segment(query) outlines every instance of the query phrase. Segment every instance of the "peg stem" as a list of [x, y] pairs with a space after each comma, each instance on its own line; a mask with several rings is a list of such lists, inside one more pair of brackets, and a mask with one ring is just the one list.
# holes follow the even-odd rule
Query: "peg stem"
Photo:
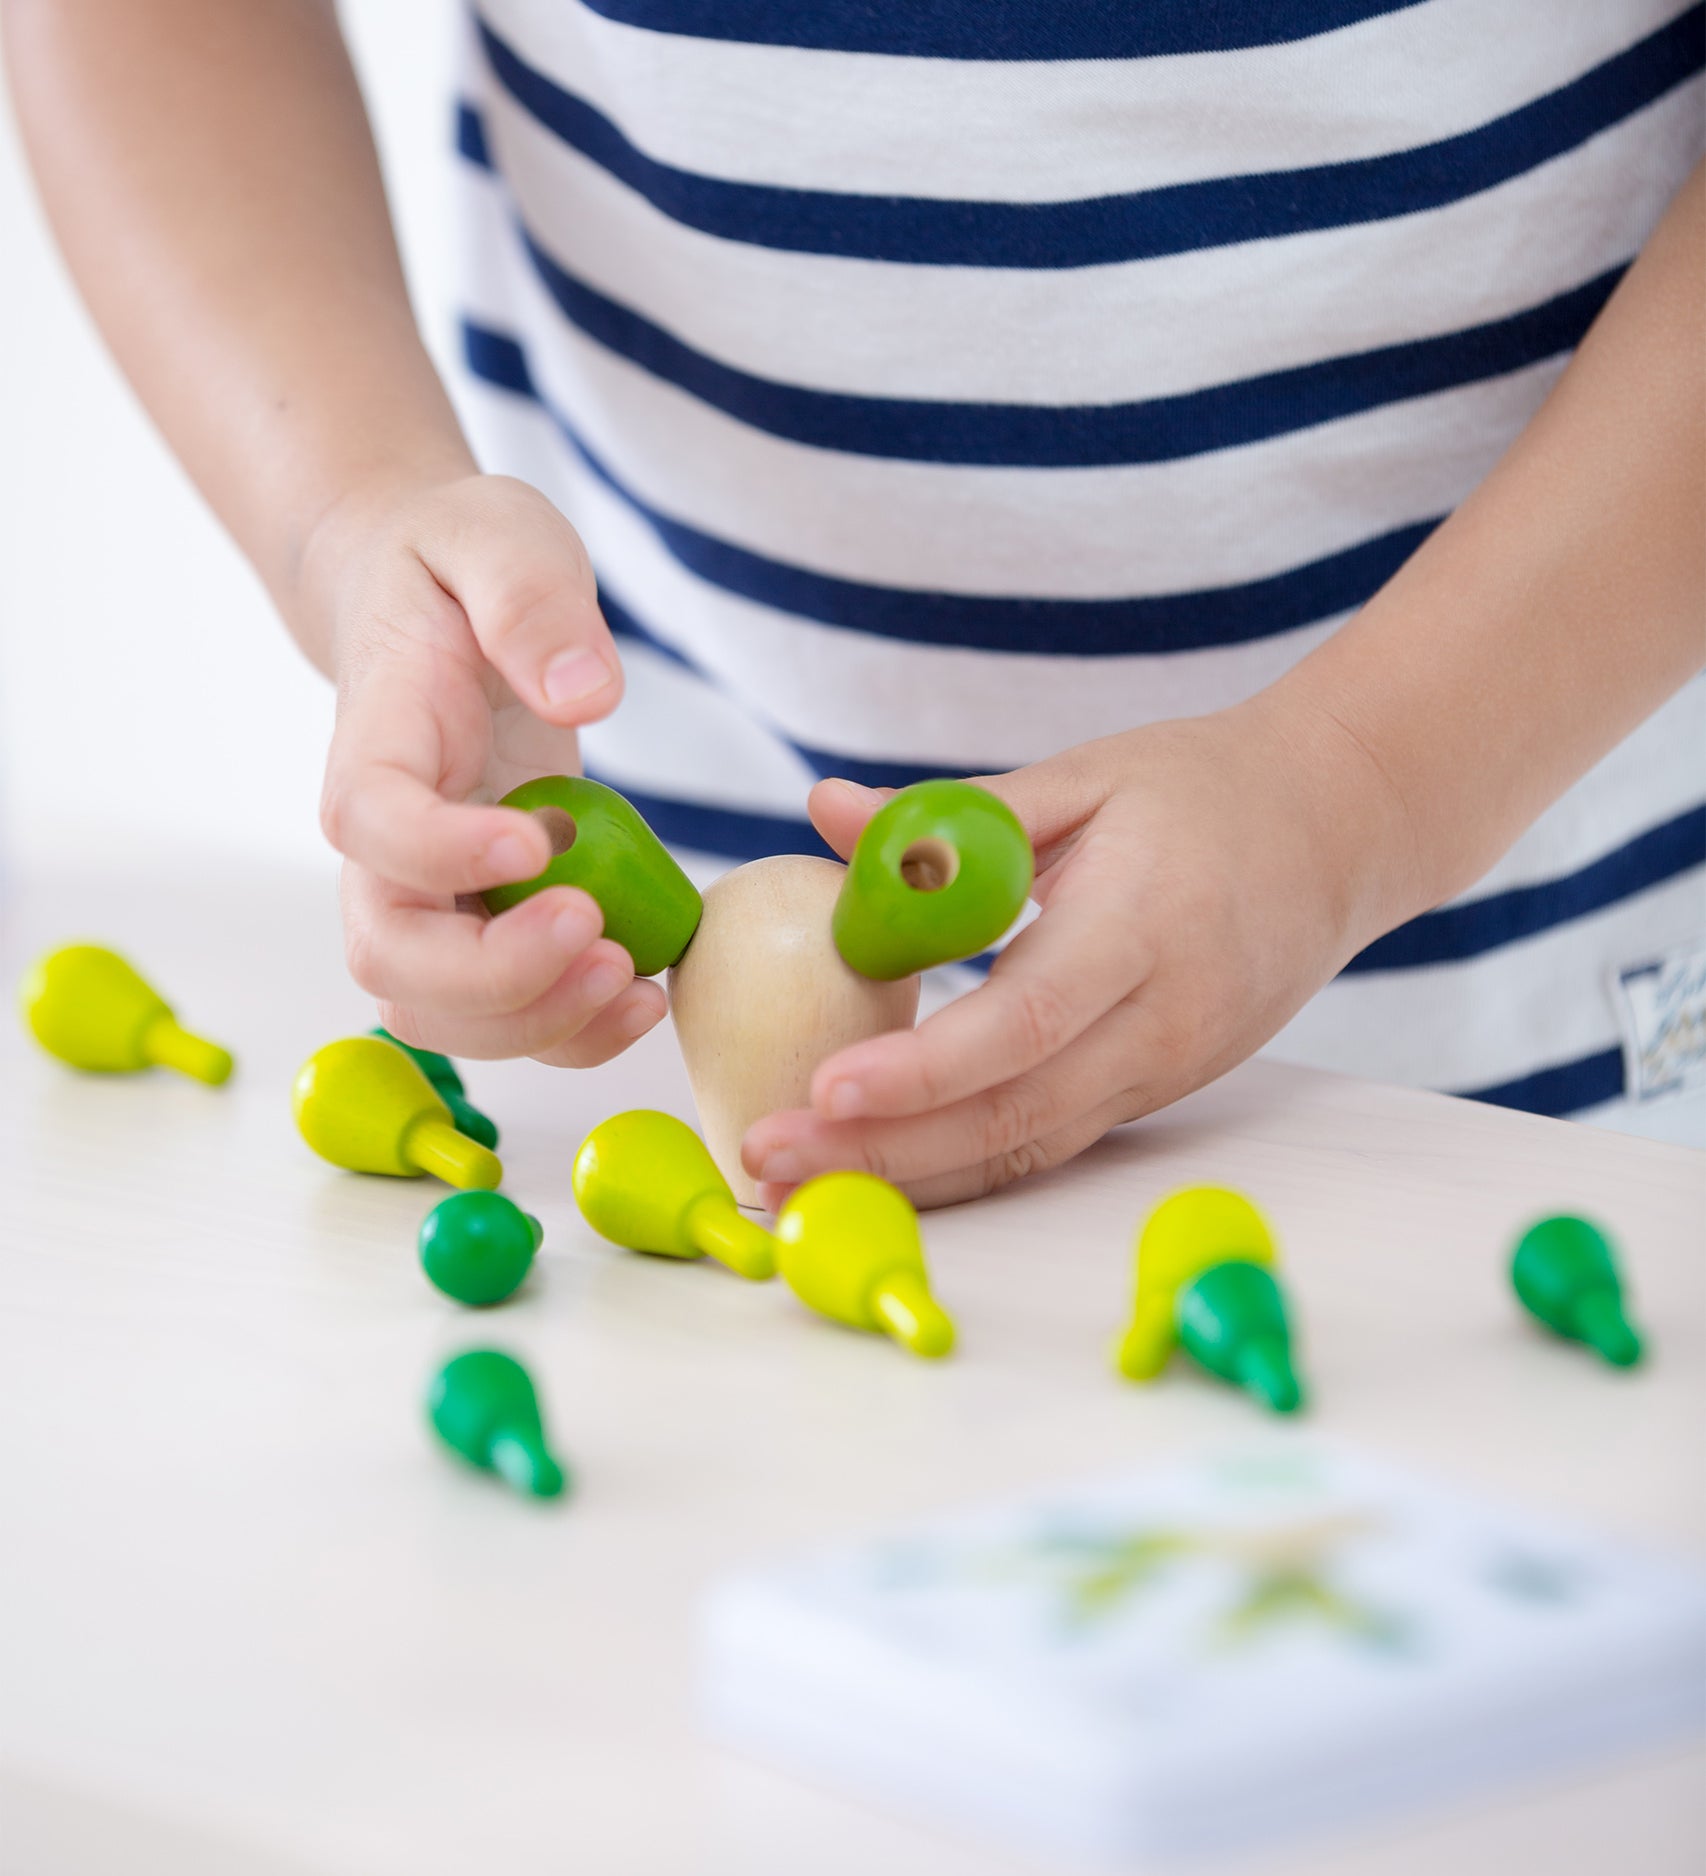
[[502, 1181], [502, 1164], [493, 1153], [458, 1132], [447, 1118], [429, 1113], [411, 1125], [403, 1144], [403, 1157], [410, 1163], [458, 1188], [495, 1190]]
[[185, 1030], [167, 1013], [149, 1024], [142, 1037], [142, 1052], [148, 1061], [174, 1070], [211, 1086], [222, 1085], [233, 1072], [233, 1056], [220, 1046]]
[[691, 1205], [684, 1224], [684, 1234], [695, 1247], [751, 1281], [766, 1281], [776, 1273], [775, 1243], [771, 1233], [741, 1213], [731, 1199], [720, 1193], [706, 1192]]
[[1171, 1299], [1161, 1300], [1151, 1297], [1139, 1301], [1131, 1324], [1117, 1345], [1115, 1353], [1116, 1366], [1121, 1374], [1132, 1381], [1145, 1382], [1156, 1378], [1165, 1366], [1174, 1342], [1174, 1318]]
[[1641, 1359], [1642, 1347], [1639, 1336], [1625, 1316], [1618, 1296], [1610, 1289], [1588, 1290], [1576, 1300], [1572, 1314], [1577, 1333], [1608, 1362], [1621, 1367], [1633, 1366]]
[[536, 1497], [549, 1498], [562, 1494], [566, 1480], [561, 1467], [540, 1442], [515, 1432], [503, 1432], [493, 1438], [490, 1449], [492, 1468], [519, 1492]]
[[1276, 1412], [1289, 1414], [1302, 1406], [1303, 1395], [1284, 1343], [1278, 1336], [1261, 1335], [1248, 1340], [1239, 1351], [1235, 1366], [1240, 1385], [1263, 1401]]
[[880, 1282], [871, 1296], [871, 1311], [891, 1336], [923, 1358], [938, 1358], [947, 1355], [955, 1344], [955, 1325], [931, 1295], [925, 1283], [911, 1271], [899, 1270], [890, 1272]]

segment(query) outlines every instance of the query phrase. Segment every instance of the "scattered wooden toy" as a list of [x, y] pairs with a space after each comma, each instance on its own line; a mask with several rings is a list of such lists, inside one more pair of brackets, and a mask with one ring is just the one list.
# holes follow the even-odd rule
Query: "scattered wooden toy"
[[1266, 1222], [1247, 1198], [1224, 1188], [1199, 1187], [1177, 1192], [1156, 1208], [1141, 1231], [1136, 1249], [1136, 1298], [1132, 1322], [1116, 1347], [1118, 1372], [1133, 1381], [1146, 1382], [1159, 1375], [1176, 1345], [1206, 1370], [1248, 1391], [1278, 1413], [1297, 1411], [1305, 1398], [1292, 1361], [1291, 1334], [1283, 1295], [1273, 1274], [1278, 1252]]
[[368, 1035], [333, 1042], [316, 1051], [301, 1068], [294, 1083], [294, 1114], [303, 1139], [319, 1156], [347, 1170], [404, 1177], [432, 1174], [457, 1187], [495, 1188], [502, 1180], [502, 1164], [491, 1151], [457, 1131], [448, 1108], [410, 1057], [394, 1044]]
[[1016, 814], [993, 794], [967, 781], [928, 780], [903, 789], [876, 811], [860, 836], [833, 911], [833, 938], [840, 955], [851, 968], [872, 979], [891, 980], [974, 955], [1001, 936], [1022, 910], [1033, 881], [1034, 859], [1030, 842]]
[[756, 1184], [740, 1162], [740, 1141], [750, 1125], [767, 1113], [809, 1105], [811, 1074], [829, 1054], [874, 1034], [913, 1025], [920, 991], [916, 976], [879, 983], [852, 970], [837, 953], [831, 933], [832, 912], [846, 872], [837, 862], [808, 856], [777, 856], [737, 868], [709, 887], [698, 932], [669, 975], [670, 1004], [707, 1146], [741, 1204], [757, 1204]]
[[551, 840], [553, 856], [544, 871], [531, 880], [494, 887], [483, 894], [484, 903], [495, 914], [550, 886], [573, 886], [585, 891], [601, 906], [605, 936], [629, 950], [638, 977], [654, 976], [680, 959], [700, 922], [701, 898], [697, 889], [633, 806], [616, 791], [583, 777], [549, 776], [525, 783], [504, 797], [501, 805], [534, 813]]
[[917, 1355], [935, 1359], [951, 1352], [956, 1338], [954, 1325], [930, 1292], [917, 1213], [902, 1192], [879, 1178], [863, 1172], [842, 1171], [821, 1175], [796, 1189], [778, 1214], [775, 1231], [781, 1275], [798, 1298], [810, 1308], [850, 1327], [887, 1334]]
[[534, 1385], [522, 1364], [501, 1351], [475, 1350], [456, 1356], [433, 1379], [427, 1401], [429, 1421], [443, 1444], [472, 1464], [499, 1475], [516, 1491], [539, 1499], [561, 1495], [568, 1481], [567, 1471], [550, 1450]]
[[28, 971], [19, 990], [22, 1015], [35, 1040], [50, 1054], [78, 1069], [98, 1073], [133, 1073], [155, 1066], [167, 1067], [212, 1086], [223, 1084], [233, 1072], [233, 1057], [225, 1048], [181, 1028], [167, 1002], [118, 953], [92, 944], [74, 944], [47, 953]]
[[423, 1272], [438, 1289], [455, 1300], [473, 1306], [486, 1306], [502, 1301], [518, 1289], [526, 1277], [544, 1233], [539, 1221], [498, 1192], [473, 1190], [456, 1192], [438, 1203], [423, 1221], [417, 1241]]
[[632, 1110], [609, 1118], [590, 1132], [577, 1152], [572, 1173], [574, 1192], [585, 1220], [600, 1235], [631, 1250], [682, 1259], [709, 1256], [748, 1279], [766, 1280], [776, 1272], [776, 1251], [771, 1234], [741, 1213], [730, 1189], [701, 1140], [683, 1121], [654, 1110]]
[[443, 1054], [404, 1043], [381, 1027], [370, 1032], [399, 1048], [413, 1060], [448, 1107], [457, 1130], [488, 1149], [495, 1150], [499, 1143], [498, 1129], [492, 1120], [467, 1100], [465, 1088], [454, 1062]]
[[1586, 1344], [1613, 1366], [1632, 1367], [1643, 1358], [1643, 1341], [1626, 1316], [1623, 1288], [1614, 1252], [1605, 1234], [1589, 1221], [1573, 1215], [1558, 1215], [1538, 1221], [1518, 1240], [1509, 1275], [1518, 1300], [1531, 1316], [1558, 1336]]

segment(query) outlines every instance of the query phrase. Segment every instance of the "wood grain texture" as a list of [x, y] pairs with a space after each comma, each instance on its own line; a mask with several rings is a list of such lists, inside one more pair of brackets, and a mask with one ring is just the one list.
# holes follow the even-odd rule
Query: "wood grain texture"
[[849, 969], [833, 945], [830, 917], [847, 869], [832, 860], [804, 856], [777, 856], [734, 869], [706, 891], [701, 923], [687, 952], [669, 974], [669, 1002], [707, 1145], [743, 1205], [757, 1205], [756, 1185], [740, 1163], [740, 1142], [748, 1127], [768, 1113], [808, 1106], [811, 1075], [828, 1055], [867, 1037], [914, 1023], [920, 988], [918, 977], [878, 983]]

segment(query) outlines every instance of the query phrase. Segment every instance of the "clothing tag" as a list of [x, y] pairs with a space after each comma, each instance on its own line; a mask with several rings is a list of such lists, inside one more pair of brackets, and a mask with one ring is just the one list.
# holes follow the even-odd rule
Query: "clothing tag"
[[1663, 958], [1621, 970], [1614, 979], [1614, 998], [1623, 1028], [1628, 1098], [1642, 1103], [1706, 1087], [1706, 941]]

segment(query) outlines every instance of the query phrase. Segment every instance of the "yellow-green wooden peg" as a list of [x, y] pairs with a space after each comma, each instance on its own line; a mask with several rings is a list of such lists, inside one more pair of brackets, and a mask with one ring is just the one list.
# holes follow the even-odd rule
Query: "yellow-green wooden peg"
[[169, 1004], [121, 957], [105, 947], [78, 943], [49, 952], [30, 969], [21, 985], [20, 1002], [25, 1022], [40, 1045], [59, 1059], [86, 1072], [130, 1074], [158, 1064], [213, 1086], [224, 1083], [233, 1071], [233, 1058], [227, 1050], [180, 1027]]
[[353, 1171], [407, 1177], [431, 1173], [456, 1187], [492, 1189], [502, 1182], [502, 1166], [496, 1155], [456, 1130], [450, 1111], [412, 1059], [391, 1043], [369, 1034], [333, 1042], [316, 1051], [300, 1069], [293, 1090], [297, 1125], [308, 1146], [331, 1163]]
[[454, 1062], [444, 1054], [405, 1043], [380, 1026], [370, 1032], [401, 1049], [412, 1058], [449, 1109], [458, 1130], [485, 1147], [496, 1150], [499, 1144], [499, 1134], [495, 1123], [468, 1100], [463, 1082]]
[[603, 1237], [632, 1250], [689, 1260], [707, 1255], [749, 1279], [766, 1280], [774, 1274], [777, 1259], [771, 1234], [741, 1213], [729, 1187], [696, 1132], [674, 1116], [651, 1110], [630, 1110], [607, 1119], [589, 1133], [576, 1154], [572, 1175], [574, 1192], [586, 1222]]
[[1232, 1259], [1271, 1267], [1277, 1254], [1271, 1232], [1255, 1206], [1241, 1194], [1225, 1188], [1201, 1186], [1177, 1192], [1158, 1205], [1140, 1231], [1136, 1248], [1136, 1296], [1132, 1321], [1116, 1347], [1115, 1364], [1125, 1377], [1138, 1382], [1153, 1379], [1164, 1367], [1177, 1340], [1176, 1298], [1181, 1288], [1213, 1265]]
[[917, 1213], [903, 1193], [880, 1178], [862, 1172], [838, 1171], [818, 1176], [796, 1189], [778, 1214], [775, 1231], [780, 1272], [792, 1291], [810, 1308], [848, 1326], [886, 1334], [926, 1359], [946, 1356], [955, 1344], [955, 1326], [930, 1292]]

